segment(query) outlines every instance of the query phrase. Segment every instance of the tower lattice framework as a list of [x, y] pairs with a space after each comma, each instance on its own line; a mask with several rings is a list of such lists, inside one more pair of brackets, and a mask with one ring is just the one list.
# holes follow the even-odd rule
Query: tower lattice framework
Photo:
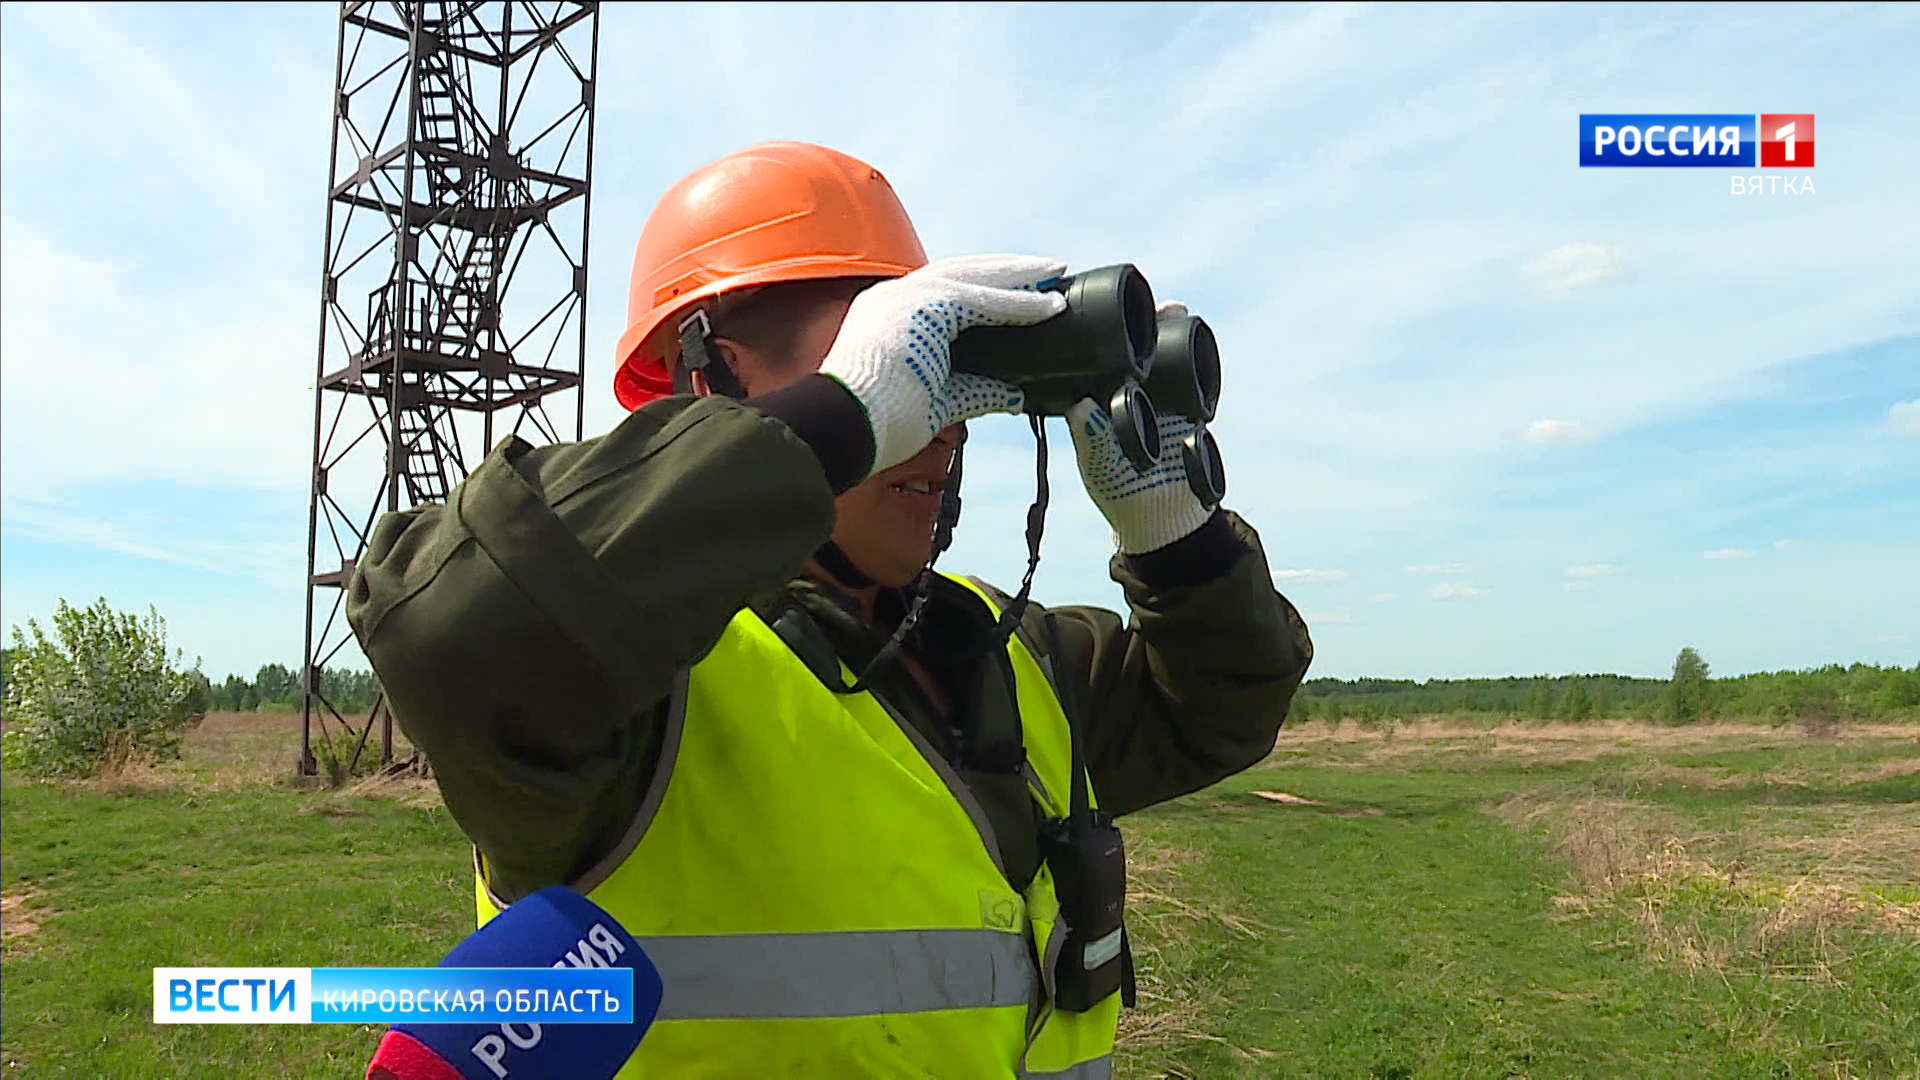
[[376, 728], [381, 765], [394, 763], [393, 721], [382, 694], [364, 711], [339, 707], [339, 666], [354, 643], [342, 609], [348, 583], [380, 514], [443, 500], [497, 440], [515, 434], [540, 444], [561, 438], [549, 399], [571, 391], [571, 438], [581, 438], [592, 143], [599, 5], [591, 2], [347, 3], [340, 14], [317, 370], [302, 703], [302, 774], [350, 775], [369, 753]]

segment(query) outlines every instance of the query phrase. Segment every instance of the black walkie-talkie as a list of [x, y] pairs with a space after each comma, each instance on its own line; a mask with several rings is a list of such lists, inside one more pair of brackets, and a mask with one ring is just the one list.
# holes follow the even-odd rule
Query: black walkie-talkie
[[[1074, 691], [1064, 677], [1055, 684], [1069, 725], [1072, 771], [1069, 816], [1044, 822], [1039, 837], [1041, 853], [1051, 872], [1062, 918], [1054, 932], [1067, 934], [1052, 971], [1055, 1007], [1069, 1011], [1085, 1011], [1118, 991], [1129, 1008], [1134, 1002], [1131, 956], [1124, 924], [1126, 868], [1122, 835], [1107, 812], [1092, 809]], [[1054, 615], [1046, 616], [1050, 651], [1060, 669], [1060, 639]]]

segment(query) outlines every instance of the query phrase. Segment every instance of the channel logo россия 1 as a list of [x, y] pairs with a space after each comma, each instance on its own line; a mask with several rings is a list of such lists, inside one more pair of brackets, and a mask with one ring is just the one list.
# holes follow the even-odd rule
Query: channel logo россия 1
[[1814, 114], [1580, 114], [1580, 167], [1726, 167], [1812, 169], [1815, 163]]

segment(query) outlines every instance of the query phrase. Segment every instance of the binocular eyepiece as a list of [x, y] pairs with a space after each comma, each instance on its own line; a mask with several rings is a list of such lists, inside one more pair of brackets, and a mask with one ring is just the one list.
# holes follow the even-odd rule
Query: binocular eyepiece
[[1194, 431], [1180, 445], [1189, 485], [1205, 507], [1220, 503], [1226, 479], [1217, 448], [1205, 426], [1216, 414], [1220, 391], [1219, 357], [1214, 336], [1204, 320], [1191, 316], [1157, 320], [1152, 292], [1144, 276], [1129, 263], [1063, 277], [1042, 287], [1065, 295], [1066, 311], [1042, 323], [1017, 327], [977, 327], [958, 334], [951, 351], [952, 370], [995, 378], [1022, 387], [1029, 414], [1062, 415], [1083, 398], [1091, 398], [1107, 410], [1123, 453], [1138, 472], [1145, 474], [1156, 466], [1163, 446], [1155, 408], [1182, 416], [1194, 423]]

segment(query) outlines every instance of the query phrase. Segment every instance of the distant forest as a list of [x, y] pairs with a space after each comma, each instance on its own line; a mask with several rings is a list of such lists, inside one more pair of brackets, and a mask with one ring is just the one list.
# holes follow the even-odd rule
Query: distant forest
[[[251, 679], [238, 675], [230, 675], [216, 684], [197, 671], [191, 672], [199, 677], [200, 688], [194, 704], [204, 705], [207, 711], [298, 711], [301, 700], [301, 688], [296, 670], [277, 663], [262, 666]], [[323, 669], [321, 680], [322, 695], [338, 710], [344, 712], [365, 712], [372, 707], [378, 686], [371, 670]], [[11, 650], [0, 649], [0, 694], [4, 693], [7, 673], [11, 666]]]
[[[1920, 720], [1920, 663], [1909, 669], [1861, 664], [1712, 678], [1700, 657], [1686, 649], [1671, 679], [1649, 679], [1609, 674], [1412, 681], [1388, 679], [1310, 679], [1301, 686], [1291, 713], [1292, 721], [1349, 719], [1373, 721], [1451, 714], [1573, 720], [1616, 718], [1679, 721], [1716, 717], [1763, 718], [1785, 721], [1801, 718], [1841, 720], [1875, 718]], [[300, 687], [295, 668], [268, 663], [249, 678], [235, 674], [203, 685], [209, 711], [288, 711], [300, 708]], [[378, 686], [370, 670], [325, 669], [321, 681], [322, 694], [337, 711], [363, 712], [371, 708]], [[0, 688], [4, 688], [6, 658], [0, 649]]]
[[[229, 675], [222, 682], [208, 684], [209, 711], [297, 711], [301, 703], [301, 688], [296, 670], [279, 664], [269, 664], [260, 668], [251, 680], [239, 675]], [[321, 696], [339, 712], [365, 712], [371, 708], [379, 687], [371, 671], [328, 668], [322, 670], [320, 685]]]
[[1920, 663], [1909, 669], [1858, 664], [1707, 679], [1703, 662], [1695, 706], [1675, 709], [1676, 680], [1640, 678], [1609, 674], [1413, 681], [1382, 679], [1311, 679], [1301, 686], [1291, 715], [1294, 720], [1382, 720], [1446, 714], [1491, 714], [1515, 718], [1581, 720], [1603, 718], [1677, 720], [1717, 717], [1792, 719], [1920, 719]]

